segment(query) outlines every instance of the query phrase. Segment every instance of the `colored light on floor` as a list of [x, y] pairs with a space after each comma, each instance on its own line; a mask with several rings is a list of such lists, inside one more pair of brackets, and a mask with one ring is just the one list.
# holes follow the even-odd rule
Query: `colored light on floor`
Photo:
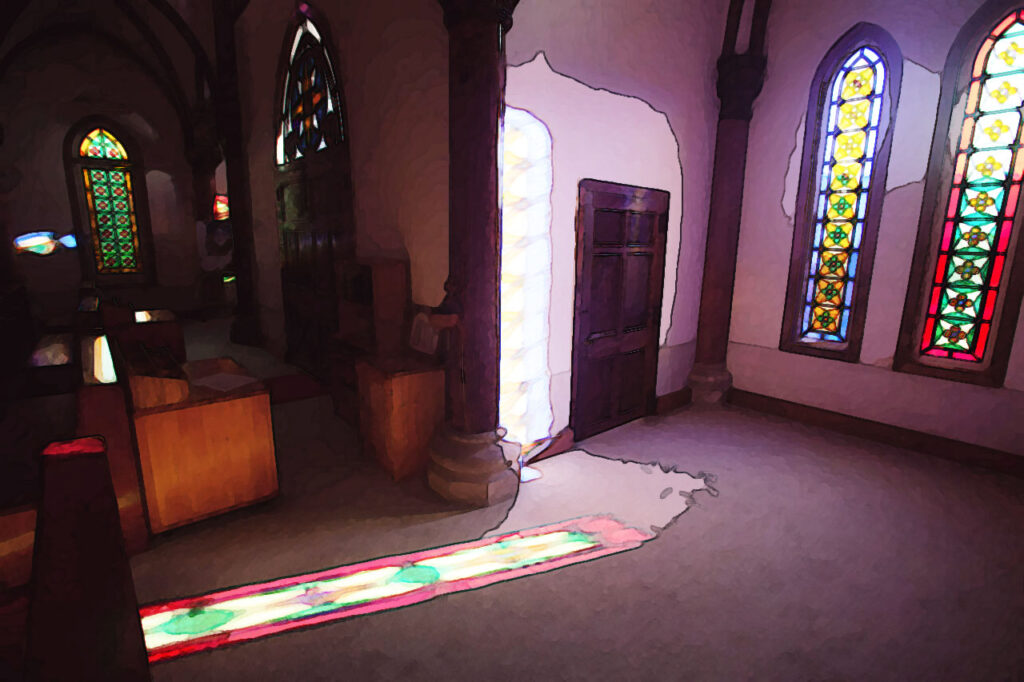
[[82, 338], [82, 365], [83, 379], [86, 384], [91, 385], [116, 383], [117, 377], [108, 341], [105, 335]]
[[304, 627], [420, 603], [445, 594], [484, 587], [499, 582], [543, 572], [635, 548], [654, 536], [624, 525], [610, 517], [586, 517], [470, 542], [379, 559], [144, 607], [139, 610], [150, 661], [155, 662]]
[[13, 241], [16, 251], [21, 252], [30, 252], [39, 255], [49, 255], [57, 248], [58, 244], [70, 249], [78, 247], [75, 235], [69, 234], [56, 238], [52, 231], [38, 231], [23, 234], [15, 237]]

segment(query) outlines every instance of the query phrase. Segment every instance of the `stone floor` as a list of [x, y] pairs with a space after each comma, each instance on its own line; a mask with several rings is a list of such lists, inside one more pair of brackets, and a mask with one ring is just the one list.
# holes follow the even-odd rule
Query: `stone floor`
[[[687, 408], [666, 416], [643, 419], [587, 440], [580, 447], [600, 457], [639, 462], [696, 474], [709, 471], [711, 487], [659, 516], [660, 536], [633, 551], [388, 612], [348, 620], [154, 665], [154, 680], [802, 680], [1014, 680], [1024, 673], [1024, 481], [736, 408]], [[139, 599], [143, 603], [477, 538], [514, 518], [510, 503], [483, 510], [455, 509], [435, 496], [420, 479], [393, 484], [382, 470], [361, 456], [355, 434], [332, 413], [329, 399], [317, 398], [273, 406], [282, 494], [271, 502], [170, 532], [132, 561]], [[573, 488], [562, 475], [558, 494], [575, 498], [601, 486], [610, 512], [630, 509], [639, 494], [632, 466], [621, 476], [582, 467]], [[515, 505], [550, 504], [555, 474], [521, 486]]]

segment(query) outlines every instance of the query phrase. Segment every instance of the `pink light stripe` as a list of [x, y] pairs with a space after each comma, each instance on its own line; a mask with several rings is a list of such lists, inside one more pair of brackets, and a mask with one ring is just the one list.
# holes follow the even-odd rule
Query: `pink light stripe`
[[304, 583], [338, 578], [373, 569], [409, 564], [462, 551], [490, 545], [506, 540], [530, 537], [558, 531], [576, 531], [592, 535], [598, 546], [524, 567], [500, 571], [486, 575], [429, 584], [407, 593], [337, 609], [303, 619], [263, 624], [228, 632], [220, 632], [150, 650], [149, 661], [155, 662], [324, 623], [403, 607], [431, 600], [446, 594], [482, 588], [492, 584], [549, 571], [636, 548], [655, 536], [625, 525], [610, 517], [584, 517], [565, 522], [407, 554], [380, 558], [366, 562], [206, 594], [147, 606], [140, 609], [140, 616], [144, 617], [174, 609], [198, 607], [209, 608], [236, 598], [270, 592]]

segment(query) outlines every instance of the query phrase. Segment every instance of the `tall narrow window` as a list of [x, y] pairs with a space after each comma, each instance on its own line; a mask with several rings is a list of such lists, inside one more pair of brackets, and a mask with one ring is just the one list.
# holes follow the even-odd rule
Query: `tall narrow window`
[[83, 255], [94, 274], [101, 277], [112, 276], [122, 280], [126, 277], [148, 275], [143, 244], [145, 236], [139, 225], [144, 221], [138, 203], [146, 195], [134, 160], [129, 154], [124, 143], [107, 125], [86, 125], [77, 127], [69, 136], [67, 159], [69, 182], [77, 210], [78, 228], [83, 244], [90, 246]]
[[957, 150], [953, 182], [948, 198], [946, 215], [921, 343], [923, 354], [975, 363], [985, 358], [996, 303], [999, 297], [1024, 167], [1024, 154], [1020, 154], [1021, 106], [1024, 97], [1024, 26], [1020, 21], [1020, 12], [1002, 23], [986, 40], [977, 56]]
[[853, 361], [858, 359], [890, 141], [890, 132], [901, 72], [901, 58], [891, 39], [878, 28], [862, 24], [838, 41], [818, 69], [809, 107], [800, 190], [784, 326], [780, 346], [783, 350]]
[[345, 138], [335, 73], [319, 32], [311, 19], [305, 17], [294, 32], [282, 99], [276, 149], [277, 165], [283, 165], [337, 144]]
[[1009, 274], [1020, 229], [1017, 223], [1024, 158], [1021, 152], [1022, 108], [1024, 101], [1024, 10], [1018, 10], [988, 28], [982, 39], [963, 39], [973, 52], [948, 60], [943, 96], [966, 95], [958, 106], [947, 100], [939, 119], [949, 121], [947, 130], [938, 129], [930, 177], [934, 215], [922, 218], [911, 288], [895, 367], [899, 369], [990, 385], [1001, 385], [1021, 298], [1021, 280], [1009, 287]]

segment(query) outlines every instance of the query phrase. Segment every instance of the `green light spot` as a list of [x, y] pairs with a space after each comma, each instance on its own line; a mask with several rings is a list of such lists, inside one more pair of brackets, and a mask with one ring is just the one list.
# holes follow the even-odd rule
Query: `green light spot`
[[430, 566], [412, 565], [402, 569], [391, 579], [396, 582], [426, 584], [430, 584], [439, 581], [441, 577], [438, 570]]
[[237, 277], [233, 274], [224, 274], [223, 277], [223, 282], [226, 283], [230, 283], [235, 281]]
[[235, 617], [235, 613], [229, 610], [207, 609], [193, 609], [187, 613], [176, 616], [157, 629], [168, 635], [195, 635], [205, 633], [217, 629]]

